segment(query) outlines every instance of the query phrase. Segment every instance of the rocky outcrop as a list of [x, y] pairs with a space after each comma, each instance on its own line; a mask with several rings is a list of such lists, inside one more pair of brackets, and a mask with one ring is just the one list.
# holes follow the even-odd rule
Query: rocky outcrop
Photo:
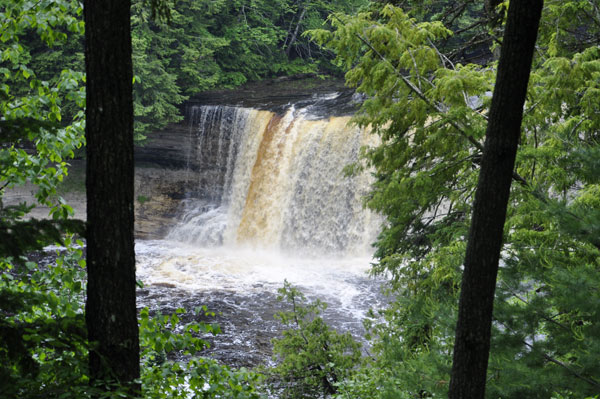
[[136, 195], [135, 208], [135, 230], [137, 238], [152, 239], [161, 238], [165, 236], [173, 226], [180, 211], [181, 201], [184, 197], [187, 182], [184, 170], [155, 168], [151, 167], [137, 167], [136, 171], [135, 190]]
[[319, 114], [323, 117], [348, 115], [355, 112], [362, 98], [355, 95], [354, 90], [344, 86], [343, 80], [333, 79], [323, 79], [310, 75], [291, 76], [258, 82], [252, 82], [234, 90], [220, 90], [204, 92], [190, 99], [186, 105], [188, 108], [195, 105], [224, 105], [239, 106], [280, 112], [295, 103], [298, 107], [312, 106], [311, 113]]
[[141, 144], [135, 146], [135, 157], [136, 167], [144, 167], [174, 169], [175, 170], [187, 168], [187, 153], [189, 141], [190, 131], [189, 121], [187, 119], [178, 124], [170, 124], [165, 129], [148, 134], [147, 140]]
[[[138, 167], [136, 171], [135, 188], [136, 192], [135, 209], [135, 233], [137, 238], [154, 239], [164, 237], [175, 222], [183, 195], [185, 183], [181, 180], [182, 173], [176, 170], [142, 167]], [[66, 184], [58, 189], [59, 194], [73, 209], [74, 213], [73, 218], [86, 221], [85, 165], [83, 161], [72, 163]], [[7, 189], [2, 199], [4, 206], [16, 205], [21, 203], [36, 204], [35, 194], [38, 189], [33, 185], [27, 184], [11, 189]], [[38, 205], [27, 215], [32, 218], [41, 219], [49, 217], [50, 207]]]

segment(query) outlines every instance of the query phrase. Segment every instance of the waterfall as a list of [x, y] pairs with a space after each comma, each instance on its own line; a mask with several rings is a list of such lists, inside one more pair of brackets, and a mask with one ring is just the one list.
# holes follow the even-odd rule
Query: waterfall
[[360, 147], [372, 144], [373, 136], [358, 127], [349, 125], [349, 117], [316, 118], [308, 108], [297, 109], [291, 106], [282, 114], [247, 108], [223, 106], [198, 106], [191, 109], [187, 179], [188, 183], [188, 196], [184, 203], [182, 217], [166, 238], [204, 246], [233, 246], [272, 249], [315, 255], [330, 254], [362, 255], [371, 253], [370, 246], [379, 230], [380, 218], [362, 207], [362, 198], [368, 189], [370, 181], [368, 173], [350, 177], [343, 175], [344, 166], [357, 161]]

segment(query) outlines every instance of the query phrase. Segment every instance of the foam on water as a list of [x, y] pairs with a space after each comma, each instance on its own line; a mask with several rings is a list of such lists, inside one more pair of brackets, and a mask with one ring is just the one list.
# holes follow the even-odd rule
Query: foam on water
[[294, 257], [268, 250], [258, 250], [253, 248], [227, 247], [199, 247], [171, 241], [155, 240], [157, 241], [139, 241], [135, 244], [138, 265], [137, 276], [147, 286], [169, 286], [194, 292], [205, 291], [230, 291], [250, 296], [265, 292], [276, 293], [277, 289], [282, 287], [285, 279], [311, 296], [316, 296], [327, 302], [334, 302], [339, 311], [351, 313], [360, 318], [366, 310], [364, 304], [367, 297], [378, 296], [373, 283], [367, 274], [371, 260], [365, 257], [327, 258]]

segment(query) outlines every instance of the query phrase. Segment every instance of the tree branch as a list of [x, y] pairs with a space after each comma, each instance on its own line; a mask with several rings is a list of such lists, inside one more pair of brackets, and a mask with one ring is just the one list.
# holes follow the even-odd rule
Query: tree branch
[[[432, 101], [416, 86], [406, 77], [401, 72], [397, 67], [375, 48], [373, 46], [369, 41], [359, 34], [355, 34], [356, 37], [380, 58], [383, 62], [387, 63], [406, 86], [432, 109], [442, 114], [447, 114], [440, 104], [436, 104]], [[463, 138], [467, 139], [475, 148], [481, 152], [483, 152], [483, 145], [478, 141], [473, 138], [459, 122], [452, 120], [447, 120], [447, 122], [459, 132]], [[527, 180], [514, 171], [512, 176], [513, 180], [517, 182], [525, 188], [531, 188], [531, 186]], [[545, 203], [549, 200], [539, 193], [532, 191], [533, 195]], [[344, 22], [335, 15], [332, 16], [342, 23]]]
[[[549, 355], [545, 353], [539, 353], [544, 359], [561, 367], [568, 371], [571, 374], [577, 378], [595, 387], [600, 388], [600, 383], [591, 378], [585, 377], [580, 373], [574, 370], [566, 364]], [[512, 332], [516, 332], [511, 327], [495, 319], [496, 323], [497, 322]], [[534, 346], [524, 340], [520, 340], [524, 345], [531, 349], [534, 349]]]

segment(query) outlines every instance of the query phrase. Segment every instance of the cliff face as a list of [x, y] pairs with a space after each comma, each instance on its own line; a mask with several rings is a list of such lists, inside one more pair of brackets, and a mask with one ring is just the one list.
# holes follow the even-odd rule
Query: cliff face
[[[322, 117], [350, 115], [356, 111], [360, 98], [355, 96], [353, 90], [345, 87], [343, 80], [330, 79], [326, 80], [314, 77], [286, 77], [266, 81], [249, 83], [235, 90], [222, 90], [205, 92], [192, 98], [187, 102], [186, 107], [197, 105], [221, 105], [238, 106], [278, 112], [284, 111], [291, 103], [299, 107], [313, 106], [313, 113]], [[337, 94], [334, 98], [333, 93]]]
[[[181, 174], [178, 170], [155, 167], [142, 167], [136, 168], [135, 183], [136, 196], [135, 205], [135, 232], [137, 238], [160, 238], [164, 236], [173, 224], [178, 213], [181, 196], [184, 186], [180, 179]], [[75, 219], [86, 220], [85, 167], [85, 160], [72, 161], [68, 176], [58, 190], [59, 195], [73, 208]], [[3, 206], [17, 205], [21, 203], [36, 204], [35, 195], [37, 187], [28, 183], [12, 189], [7, 189], [2, 198]], [[46, 206], [36, 206], [27, 216], [31, 218], [41, 219], [48, 218], [50, 209]]]
[[135, 198], [136, 216], [135, 223], [137, 238], [161, 238], [166, 234], [173, 223], [178, 213], [179, 202], [183, 195], [185, 187], [185, 171], [187, 164], [187, 155], [186, 150], [190, 128], [184, 123], [170, 125], [166, 129], [149, 134], [147, 142], [143, 145], [135, 147], [136, 176], [135, 183]]
[[179, 213], [181, 201], [183, 198], [186, 182], [180, 170], [151, 167], [137, 167], [136, 171], [135, 190], [136, 194], [135, 209], [135, 233], [137, 238], [152, 239], [163, 238], [174, 224]]

